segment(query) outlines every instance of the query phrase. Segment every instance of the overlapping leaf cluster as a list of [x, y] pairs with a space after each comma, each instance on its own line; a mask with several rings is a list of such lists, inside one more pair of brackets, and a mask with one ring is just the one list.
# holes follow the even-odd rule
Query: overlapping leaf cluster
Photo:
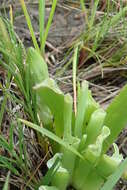
[[[105, 182], [112, 173], [114, 173], [117, 168], [123, 159], [122, 155], [119, 152], [118, 148], [116, 144], [114, 144], [114, 153], [112, 156], [108, 156], [106, 152], [111, 144], [115, 141], [119, 133], [125, 126], [127, 120], [125, 108], [127, 106], [125, 102], [127, 98], [127, 86], [125, 86], [119, 95], [114, 100], [105, 112], [95, 101], [92, 97], [91, 92], [88, 88], [88, 84], [86, 81], [82, 82], [78, 92], [77, 112], [75, 116], [73, 109], [73, 97], [69, 94], [64, 94], [59, 88], [56, 83], [53, 79], [49, 77], [48, 73], [47, 66], [43, 59], [33, 48], [30, 48], [28, 52], [28, 63], [32, 81], [33, 79], [34, 90], [36, 91], [37, 99], [38, 110], [39, 116], [44, 128], [48, 129], [48, 131], [36, 126], [32, 125], [31, 126], [58, 143], [52, 143], [52, 147], [55, 155], [47, 164], [49, 168], [54, 164], [57, 157], [61, 158], [58, 169], [53, 178], [51, 184], [57, 188], [62, 190], [66, 189], [69, 184], [73, 185], [76, 189], [83, 190], [99, 190], [104, 182]], [[47, 189], [49, 187], [44, 187]]]

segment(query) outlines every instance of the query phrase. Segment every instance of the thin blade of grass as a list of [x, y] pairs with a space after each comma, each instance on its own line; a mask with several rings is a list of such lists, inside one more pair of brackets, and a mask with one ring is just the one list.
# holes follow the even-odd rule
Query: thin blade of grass
[[[0, 129], [1, 127], [1, 126], [4, 114], [7, 101], [7, 94], [5, 94], [1, 107], [0, 114]], [[1, 128], [0, 130], [1, 132]]]
[[14, 21], [13, 16], [13, 12], [12, 5], [10, 5], [10, 9], [9, 13], [10, 19], [11, 24], [13, 25], [13, 19]]
[[7, 176], [6, 179], [4, 186], [2, 190], [8, 190], [9, 188], [9, 183], [10, 175], [10, 171], [9, 171]]
[[94, 3], [93, 7], [91, 11], [92, 12], [89, 24], [89, 25], [91, 29], [94, 23], [95, 18], [97, 9], [99, 2], [99, 0], [95, 0]]
[[18, 122], [18, 127], [19, 141], [19, 151], [20, 153], [19, 158], [21, 163], [25, 162], [23, 160], [23, 142], [24, 144], [23, 139], [23, 129], [20, 122]]
[[[12, 44], [10, 38], [8, 34], [8, 32], [6, 28], [5, 21], [4, 23], [5, 19], [3, 22], [3, 18], [1, 16], [0, 19], [0, 41], [2, 42], [2, 46], [8, 50], [12, 50]], [[4, 58], [7, 60], [6, 56], [6, 54]]]
[[24, 13], [27, 23], [31, 36], [33, 43], [37, 51], [40, 52], [40, 50], [36, 39], [32, 25], [31, 20], [26, 7], [24, 0], [20, 0], [20, 3], [22, 7]]
[[10, 132], [9, 137], [10, 148], [13, 152], [14, 148], [13, 135], [14, 130], [14, 126], [15, 125], [11, 124], [9, 132]]
[[66, 142], [57, 136], [53, 133], [46, 129], [37, 125], [22, 119], [19, 119], [19, 121], [20, 121], [29, 127], [30, 127], [39, 132], [43, 135], [44, 135], [53, 140], [67, 149], [82, 159], [83, 159], [83, 157], [76, 149], [71, 146]]
[[11, 152], [12, 148], [11, 150], [11, 147], [6, 140], [1, 134], [0, 136], [0, 147], [4, 148], [6, 151]]
[[25, 97], [26, 99], [27, 96], [26, 91], [25, 91], [23, 83], [22, 78], [20, 74], [20, 73], [17, 72], [16, 74], [15, 69], [11, 64], [9, 65], [8, 65], [4, 63], [2, 64], [5, 68], [6, 69], [12, 74], [12, 76], [16, 77], [15, 78], [15, 81], [17, 85]]
[[85, 20], [88, 26], [89, 29], [89, 23], [87, 10], [85, 5], [84, 0], [80, 0], [80, 2], [83, 13], [85, 13]]
[[50, 29], [53, 18], [55, 11], [57, 3], [57, 0], [53, 0], [52, 5], [51, 11], [49, 17], [48, 22], [46, 26], [45, 32], [41, 42], [41, 50], [44, 54], [45, 46], [45, 45], [49, 31], [49, 29]]
[[13, 166], [14, 162], [14, 160], [6, 158], [7, 157], [1, 156], [0, 157], [0, 167], [6, 168], [10, 170], [10, 171], [16, 175], [19, 175], [19, 173], [17, 169]]
[[41, 43], [44, 34], [44, 30], [45, 18], [45, 0], [38, 0], [39, 2], [39, 20], [40, 34], [40, 41]]
[[[0, 128], [2, 123], [3, 118], [6, 105], [7, 101], [7, 94], [8, 93], [4, 92], [4, 98], [1, 106], [0, 113]], [[8, 89], [10, 85], [11, 74], [9, 72], [7, 80], [6, 88], [8, 91]]]

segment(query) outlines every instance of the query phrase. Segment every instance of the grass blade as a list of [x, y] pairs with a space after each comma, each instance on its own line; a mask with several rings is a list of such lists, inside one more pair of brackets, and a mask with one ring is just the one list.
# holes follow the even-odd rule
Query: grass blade
[[99, 2], [99, 0], [95, 0], [93, 7], [91, 12], [92, 12], [89, 24], [90, 26], [91, 29], [94, 23], [95, 18], [97, 9]]
[[82, 159], [83, 159], [83, 157], [76, 149], [71, 146], [66, 142], [64, 141], [53, 133], [46, 129], [37, 125], [22, 119], [19, 119], [20, 121], [30, 127], [39, 132], [43, 135], [44, 135], [58, 143], [73, 153]]
[[8, 158], [4, 156], [0, 156], [0, 167], [7, 168], [8, 169], [14, 174], [18, 176], [19, 174], [18, 170], [14, 167], [15, 161], [11, 159], [8, 159]]
[[55, 11], [57, 3], [57, 0], [53, 0], [52, 5], [51, 11], [49, 17], [48, 22], [46, 26], [45, 32], [41, 42], [41, 50], [44, 54], [45, 45], [49, 31], [49, 29], [50, 29], [53, 18]]
[[32, 25], [31, 20], [26, 7], [24, 0], [20, 0], [20, 3], [22, 7], [24, 13], [27, 23], [31, 36], [34, 46], [39, 53], [40, 51], [40, 50], [36, 39]]
[[[4, 92], [4, 98], [1, 106], [0, 113], [0, 128], [2, 123], [3, 118], [6, 105], [7, 101], [7, 92]], [[7, 91], [9, 89], [11, 76], [9, 72], [7, 80], [6, 89]]]
[[45, 18], [45, 0], [39, 0], [39, 20], [40, 34], [40, 41], [41, 43], [44, 34], [44, 30]]
[[89, 23], [87, 10], [85, 5], [84, 0], [80, 0], [80, 2], [83, 13], [85, 13], [85, 20], [88, 26], [89, 29]]
[[9, 188], [9, 181], [10, 177], [10, 173], [9, 171], [4, 185], [4, 186], [2, 190], [8, 190]]

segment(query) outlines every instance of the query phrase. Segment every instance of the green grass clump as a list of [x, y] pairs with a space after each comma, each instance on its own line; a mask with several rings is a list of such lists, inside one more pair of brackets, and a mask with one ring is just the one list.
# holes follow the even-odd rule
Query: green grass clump
[[[126, 63], [126, 53], [127, 55], [126, 46], [127, 36], [126, 29], [127, 31], [126, 24], [126, 16], [127, 8], [126, 4], [122, 3], [122, 1], [120, 1], [119, 10], [117, 6], [118, 2], [113, 1], [113, 2], [109, 1], [109, 0], [105, 2], [106, 4], [105, 8], [102, 12], [100, 6], [102, 2], [97, 0], [93, 2], [92, 3], [92, 7], [89, 1], [86, 1], [80, 0], [81, 7], [84, 20], [84, 28], [81, 33], [79, 31], [79, 37], [71, 43], [71, 47], [69, 49], [67, 53], [71, 55], [73, 51], [76, 44], [79, 44], [79, 56], [80, 58], [78, 63], [78, 67], [81, 68], [81, 72], [80, 72], [78, 77], [81, 79], [83, 74], [85, 71], [84, 67], [87, 65], [86, 73], [88, 71], [90, 72], [92, 68], [98, 65], [100, 67], [102, 76], [103, 78], [103, 68], [106, 67], [115, 67], [124, 66]], [[56, 71], [56, 76], [60, 76], [65, 74], [65, 70], [68, 70], [69, 66], [73, 63], [73, 57], [71, 60], [67, 61], [63, 68], [57, 68]]]

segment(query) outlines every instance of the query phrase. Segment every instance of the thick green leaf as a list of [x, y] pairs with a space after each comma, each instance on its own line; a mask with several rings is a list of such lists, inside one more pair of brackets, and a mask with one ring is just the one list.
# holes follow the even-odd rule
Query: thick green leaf
[[66, 190], [66, 188], [69, 182], [70, 176], [70, 175], [67, 169], [66, 169], [61, 166], [60, 166], [54, 176], [52, 180], [51, 184], [61, 190]]
[[85, 158], [87, 158], [87, 160], [93, 164], [97, 163], [98, 161], [99, 158], [100, 160], [101, 152], [102, 154], [104, 140], [109, 136], [110, 132], [109, 128], [105, 126], [103, 126], [103, 127], [100, 134], [97, 138], [94, 144], [90, 144], [88, 147], [85, 151]]
[[[29, 96], [29, 92], [33, 86], [41, 82], [49, 77], [48, 72], [48, 68], [46, 63], [43, 58], [38, 52], [38, 51], [33, 48], [29, 48], [28, 50], [26, 63], [25, 67], [25, 71], [26, 87], [27, 93]], [[44, 102], [40, 102], [40, 98], [37, 93], [36, 100], [37, 106], [38, 110], [37, 110], [39, 114], [41, 121], [43, 121], [43, 124], [46, 125], [52, 122], [52, 117], [50, 111], [47, 107]], [[34, 94], [33, 91], [32, 94]]]
[[64, 128], [64, 124], [63, 120], [64, 120], [63, 116], [64, 108], [64, 95], [62, 91], [58, 88], [54, 80], [49, 78], [50, 79], [48, 79], [37, 85], [36, 85], [34, 89], [35, 89], [42, 105], [43, 105], [44, 102], [45, 104], [51, 111], [54, 118], [55, 130], [56, 135], [58, 135], [60, 137], [64, 136], [63, 135]]
[[85, 190], [99, 190], [100, 186], [102, 185], [104, 181], [103, 177], [98, 174], [96, 169], [95, 166], [95, 165], [90, 164], [87, 160], [83, 161], [85, 160], [80, 160], [79, 163], [79, 165], [75, 168], [73, 176], [72, 183], [76, 189]]
[[125, 85], [123, 89], [121, 91], [119, 95], [115, 97], [111, 104], [109, 106], [106, 111], [107, 113], [104, 123], [105, 125], [109, 127], [111, 133], [109, 137], [107, 138], [105, 143], [104, 146], [104, 152], [106, 152], [110, 146], [117, 138], [121, 131], [126, 127], [127, 123], [127, 85]]
[[100, 106], [99, 105], [94, 99], [92, 96], [91, 92], [92, 91], [88, 90], [88, 94], [87, 105], [85, 116], [84, 120], [83, 124], [84, 122], [83, 127], [83, 134], [86, 133], [86, 128], [90, 120], [92, 114], [95, 110], [99, 109]]
[[112, 190], [112, 189], [118, 181], [124, 172], [127, 168], [127, 157], [119, 166], [117, 169], [109, 178], [101, 189], [102, 190]]
[[78, 99], [78, 106], [76, 118], [75, 125], [75, 136], [82, 138], [81, 137], [83, 136], [82, 131], [83, 131], [82, 127], [83, 129], [83, 124], [86, 111], [88, 98], [88, 84], [85, 80], [82, 84], [79, 94]]
[[64, 101], [64, 122], [63, 120], [64, 124], [64, 139], [68, 141], [69, 142], [71, 142], [72, 132], [72, 111], [73, 101], [71, 95], [67, 94], [66, 96], [65, 94]]
[[[64, 167], [62, 160], [60, 160], [58, 169], [57, 170], [51, 181], [51, 185], [56, 187], [61, 190], [66, 190], [67, 185], [68, 186], [70, 179], [70, 173], [68, 169]], [[60, 153], [56, 153], [50, 160], [48, 160], [47, 164], [48, 168], [51, 168], [55, 162], [58, 158], [61, 159], [62, 159], [64, 154]], [[70, 163], [68, 159], [67, 161], [69, 163]], [[70, 152], [69, 150], [68, 152]]]
[[[75, 154], [68, 150], [67, 148], [63, 147], [62, 146], [61, 151], [63, 154], [62, 159], [61, 163], [62, 161], [62, 166], [68, 170], [70, 174], [71, 175], [72, 175], [75, 165], [76, 158], [78, 159]], [[70, 139], [72, 140], [70, 141], [74, 140], [73, 141], [71, 145], [75, 150], [79, 150], [78, 149], [80, 143], [80, 139], [79, 139], [75, 137], [74, 137]], [[71, 140], [66, 141], [68, 142]]]
[[49, 77], [48, 74], [48, 69], [47, 65], [44, 60], [42, 56], [38, 53], [38, 51], [33, 48], [29, 48], [28, 50], [27, 57], [27, 66], [28, 64], [30, 68], [31, 78], [33, 81], [34, 85], [39, 83], [43, 81], [44, 80]]
[[48, 170], [45, 176], [41, 177], [43, 178], [41, 179], [40, 180], [37, 184], [35, 189], [37, 189], [38, 190], [38, 189], [41, 185], [45, 186], [50, 184], [52, 180], [53, 177], [57, 171], [60, 165], [60, 159], [58, 156], [52, 165]]
[[97, 137], [100, 133], [103, 125], [106, 114], [107, 113], [102, 110], [104, 109], [99, 109], [101, 108], [97, 109], [96, 112], [95, 110], [91, 116], [90, 120], [86, 129], [86, 130], [87, 137], [85, 146], [86, 148], [89, 144], [93, 144], [95, 141]]
[[114, 152], [112, 156], [109, 156], [105, 154], [103, 154], [97, 166], [97, 171], [106, 179], [115, 172], [117, 168], [123, 159], [122, 155], [119, 152], [119, 150], [116, 144], [114, 144]]

